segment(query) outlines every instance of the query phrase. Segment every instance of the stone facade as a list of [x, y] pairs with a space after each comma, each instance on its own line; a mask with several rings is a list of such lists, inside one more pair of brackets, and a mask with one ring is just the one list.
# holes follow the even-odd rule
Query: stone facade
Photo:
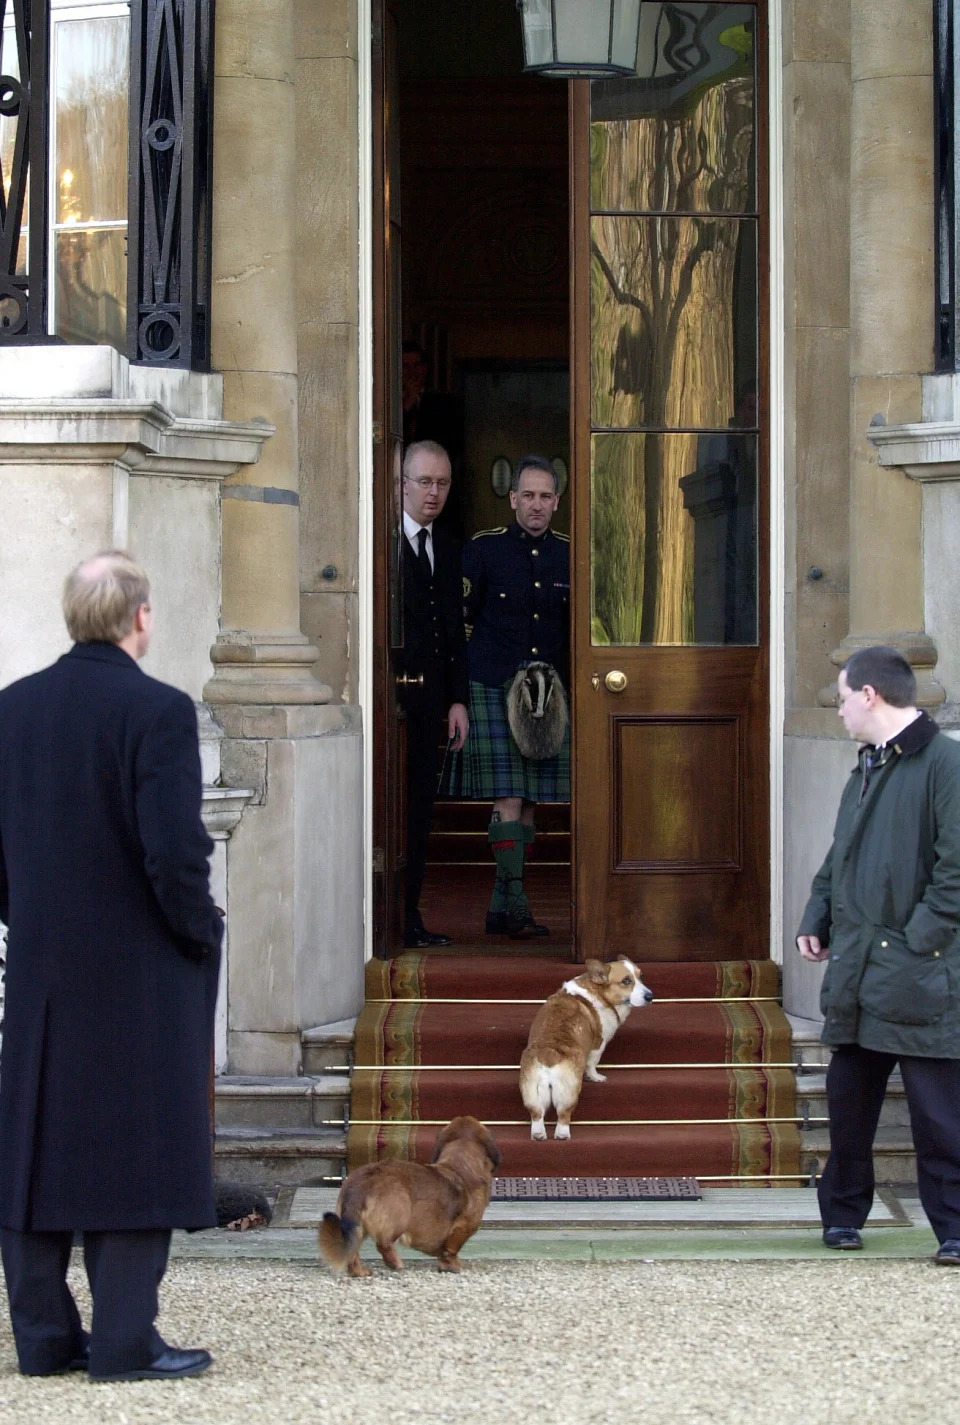
[[[218, 1063], [235, 1073], [296, 1074], [303, 1028], [351, 1017], [361, 1003], [368, 831], [364, 821], [363, 613], [366, 503], [360, 474], [373, 432], [362, 423], [370, 332], [362, 327], [363, 221], [370, 213], [359, 137], [368, 122], [361, 60], [372, 42], [365, 7], [346, 0], [217, 0], [212, 377], [136, 370], [107, 348], [44, 348], [0, 355], [0, 522], [9, 533], [0, 566], [0, 677], [4, 682], [48, 661], [65, 647], [57, 600], [65, 570], [96, 547], [128, 542], [151, 570], [161, 622], [148, 670], [185, 687], [204, 709], [208, 818], [219, 839], [215, 875], [228, 905], [229, 955], [218, 1030]], [[932, 36], [930, 0], [771, 0], [769, 13], [780, 34], [783, 156], [770, 180], [782, 189], [784, 219], [782, 348], [785, 390], [783, 468], [784, 575], [783, 938], [786, 1008], [815, 1017], [818, 971], [792, 954], [793, 932], [812, 872], [822, 856], [851, 752], [830, 702], [837, 665], [853, 646], [882, 639], [907, 649], [920, 671], [924, 703], [960, 723], [960, 588], [953, 555], [960, 529], [960, 404], [953, 386], [931, 384], [933, 332]]]

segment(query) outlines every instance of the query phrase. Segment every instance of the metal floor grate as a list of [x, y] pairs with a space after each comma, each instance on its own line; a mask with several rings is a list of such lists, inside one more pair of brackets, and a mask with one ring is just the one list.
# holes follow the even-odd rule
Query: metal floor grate
[[690, 1177], [516, 1177], [504, 1176], [493, 1179], [492, 1200], [586, 1200], [591, 1201], [620, 1200], [635, 1201], [700, 1200], [701, 1192], [698, 1181]]

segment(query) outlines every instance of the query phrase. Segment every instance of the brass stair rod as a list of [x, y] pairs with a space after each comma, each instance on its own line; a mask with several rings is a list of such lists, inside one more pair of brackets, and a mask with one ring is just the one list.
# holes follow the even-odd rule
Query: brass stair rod
[[[679, 1119], [635, 1119], [589, 1120], [578, 1118], [574, 1120], [578, 1127], [591, 1126], [698, 1126], [728, 1124], [750, 1125], [778, 1123], [828, 1124], [829, 1118], [775, 1117], [752, 1117], [746, 1118]], [[429, 1127], [445, 1125], [450, 1119], [364, 1119], [348, 1118], [348, 1126], [375, 1126], [379, 1127], [400, 1126], [420, 1126]], [[502, 1120], [484, 1119], [485, 1124], [489, 1127], [516, 1126], [528, 1126], [529, 1120]], [[322, 1120], [318, 1126], [344, 1127], [344, 1118], [333, 1120]]]
[[[545, 998], [526, 999], [494, 998], [490, 999], [400, 996], [396, 997], [369, 998], [365, 999], [365, 1004], [465, 1004], [488, 1005], [500, 1004], [531, 1005], [542, 1005]], [[713, 996], [702, 997], [654, 998], [647, 1008], [657, 1005], [707, 1003], [715, 1004], [728, 1003], [780, 1003], [776, 996], [758, 997], [734, 996], [721, 997]]]
[[[328, 1066], [322, 1072], [404, 1072], [415, 1073], [431, 1071], [455, 1072], [486, 1072], [493, 1071], [518, 1072], [521, 1066], [517, 1064], [476, 1065], [451, 1064], [363, 1064]], [[723, 1061], [703, 1063], [659, 1063], [655, 1062], [633, 1063], [602, 1063], [603, 1070], [653, 1070], [657, 1069], [684, 1070], [725, 1069], [791, 1069], [800, 1072], [805, 1066], [799, 1062], [775, 1062], [743, 1063]]]

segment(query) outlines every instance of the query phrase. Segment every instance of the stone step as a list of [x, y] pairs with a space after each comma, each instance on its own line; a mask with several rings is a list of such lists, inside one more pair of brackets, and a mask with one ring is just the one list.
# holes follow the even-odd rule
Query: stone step
[[301, 1058], [304, 1076], [324, 1076], [331, 1071], [345, 1072], [351, 1067], [353, 1060], [353, 1046], [356, 1018], [305, 1029], [301, 1036], [302, 1053]]
[[[797, 1106], [799, 1114], [813, 1121], [813, 1128], [821, 1127], [814, 1121], [827, 1117], [826, 1084], [826, 1071], [804, 1071], [799, 1072], [797, 1080]], [[909, 1117], [903, 1085], [899, 1073], [895, 1072], [891, 1077], [880, 1118], [880, 1129], [909, 1127]]]
[[272, 1132], [251, 1128], [217, 1132], [215, 1138], [215, 1168], [218, 1179], [271, 1188], [340, 1179], [343, 1175], [346, 1153], [346, 1135], [342, 1130], [317, 1128], [312, 1130], [280, 1129]]
[[350, 1087], [348, 1074], [342, 1073], [294, 1078], [280, 1078], [245, 1076], [220, 1076], [215, 1083], [215, 1120], [217, 1131], [259, 1129], [269, 1132], [279, 1129], [309, 1130], [327, 1125], [329, 1120], [345, 1120], [349, 1102]]

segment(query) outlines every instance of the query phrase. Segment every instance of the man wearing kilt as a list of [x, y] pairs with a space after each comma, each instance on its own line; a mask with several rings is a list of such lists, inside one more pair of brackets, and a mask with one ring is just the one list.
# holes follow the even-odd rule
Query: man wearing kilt
[[479, 533], [464, 548], [463, 560], [471, 735], [452, 770], [451, 787], [465, 798], [494, 801], [488, 832], [496, 867], [494, 890], [486, 918], [486, 933], [525, 938], [548, 935], [548, 929], [535, 921], [523, 887], [525, 853], [535, 836], [534, 812], [537, 803], [569, 801], [569, 728], [557, 756], [543, 760], [522, 756], [510, 732], [506, 707], [507, 693], [518, 669], [537, 660], [551, 663], [565, 682], [567, 677], [569, 625], [569, 539], [549, 529], [558, 502], [556, 471], [547, 459], [531, 454], [520, 459], [512, 477], [510, 499], [516, 522], [507, 527]]

